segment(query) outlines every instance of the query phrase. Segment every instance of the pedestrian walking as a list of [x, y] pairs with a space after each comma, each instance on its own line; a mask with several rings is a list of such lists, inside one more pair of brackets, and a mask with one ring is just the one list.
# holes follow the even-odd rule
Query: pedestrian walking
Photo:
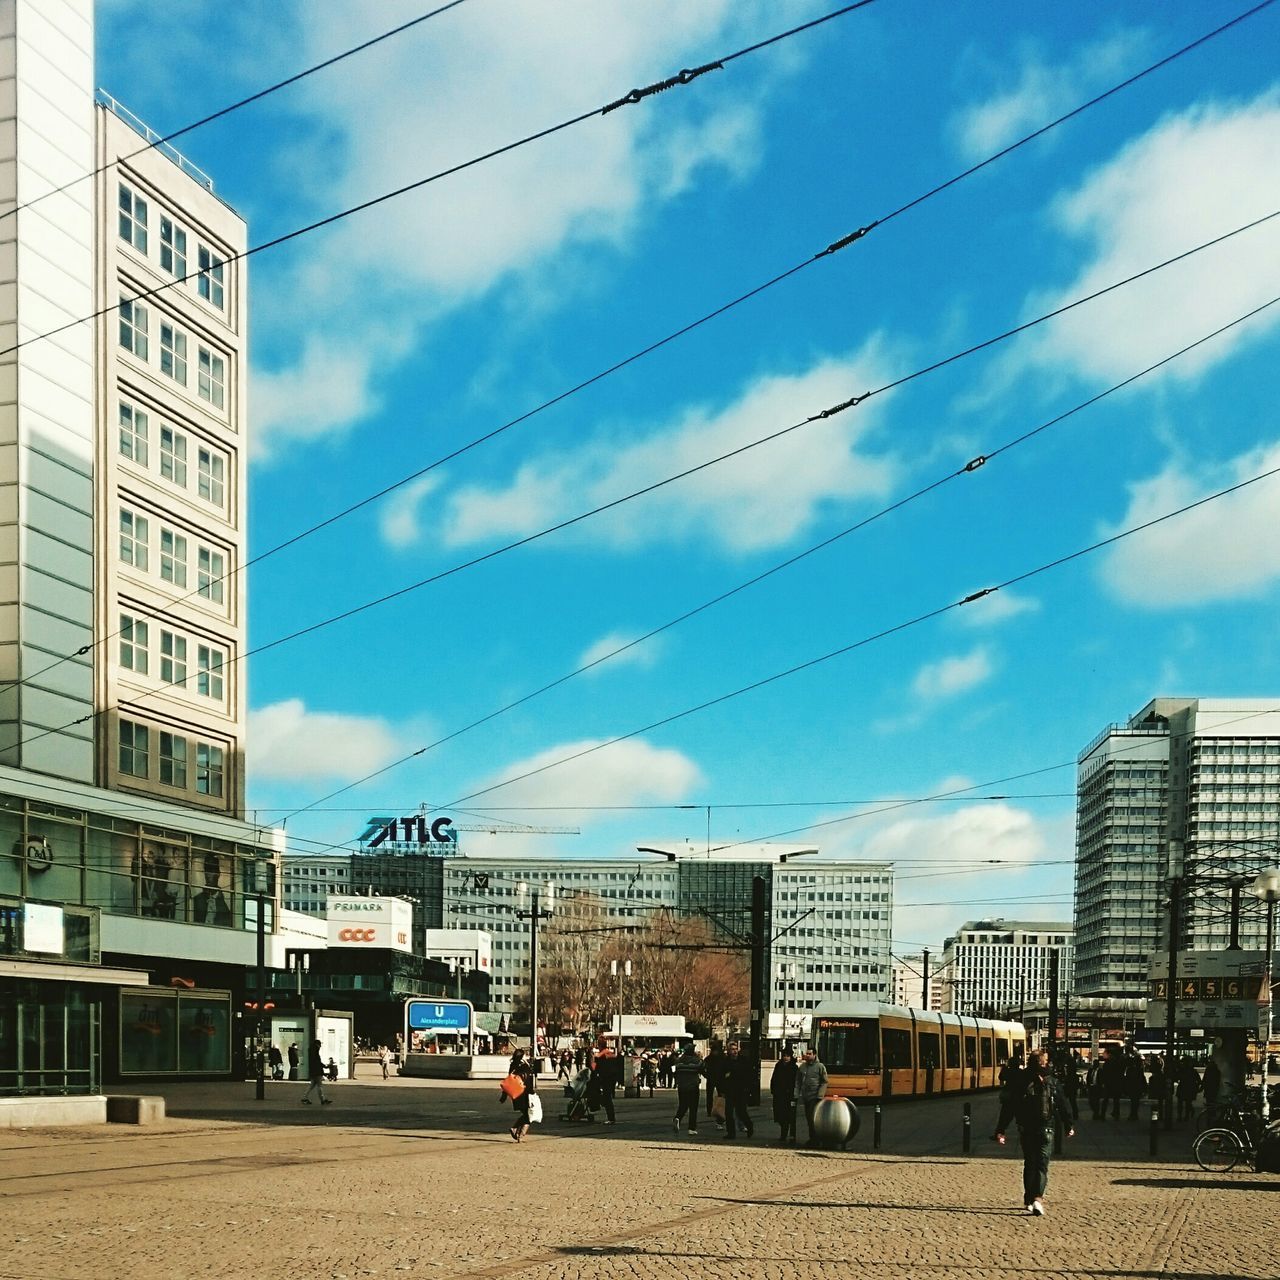
[[1103, 1072], [1104, 1059], [1101, 1054], [1095, 1054], [1089, 1064], [1086, 1079], [1086, 1087], [1093, 1120], [1105, 1119], [1105, 1108]]
[[796, 1085], [799, 1069], [790, 1046], [783, 1049], [770, 1077], [769, 1089], [771, 1094], [774, 1119], [779, 1126], [778, 1146], [796, 1142]]
[[1103, 1097], [1103, 1119], [1109, 1110], [1113, 1119], [1120, 1119], [1120, 1101], [1125, 1092], [1126, 1066], [1123, 1056], [1117, 1047], [1109, 1046], [1104, 1049], [1101, 1070], [1101, 1078]]
[[272, 1043], [268, 1053], [268, 1061], [271, 1077], [274, 1081], [284, 1079], [284, 1058], [278, 1046]]
[[1124, 1062], [1124, 1091], [1129, 1101], [1128, 1119], [1133, 1122], [1138, 1119], [1139, 1104], [1147, 1089], [1147, 1080], [1142, 1060], [1136, 1052], [1130, 1051]]
[[515, 1113], [515, 1122], [509, 1131], [515, 1142], [521, 1142], [527, 1134], [534, 1119], [533, 1110], [536, 1093], [536, 1079], [531, 1065], [521, 1052], [513, 1058], [510, 1071], [500, 1084], [500, 1101], [510, 1099]]
[[616, 1085], [616, 1076], [614, 1066], [614, 1055], [605, 1047], [588, 1056], [590, 1076], [587, 1093], [587, 1104], [589, 1111], [593, 1112], [602, 1107], [605, 1112], [605, 1125], [613, 1125], [616, 1120], [614, 1105], [614, 1097]]
[[1195, 1099], [1201, 1090], [1200, 1077], [1191, 1058], [1183, 1057], [1178, 1060], [1175, 1077], [1175, 1083], [1179, 1120], [1188, 1120], [1192, 1117]]
[[720, 1041], [713, 1041], [704, 1064], [704, 1076], [706, 1083], [706, 1110], [708, 1115], [713, 1117], [718, 1128], [723, 1128], [723, 1120], [715, 1115], [715, 1100], [718, 1095], [722, 1096], [722, 1086], [727, 1059]]
[[[1023, 1157], [1023, 1201], [1026, 1212], [1039, 1217], [1045, 1216], [1044, 1198], [1046, 1193], [1053, 1139], [1055, 1117], [1070, 1127], [1070, 1108], [1050, 1070], [1048, 1053], [1043, 1050], [1034, 1050], [1029, 1058], [1027, 1075], [1017, 1094], [1003, 1103], [996, 1129], [997, 1141], [1004, 1145], [1008, 1123], [1013, 1119], [1018, 1125]], [[1074, 1136], [1074, 1128], [1068, 1127], [1067, 1137]]]
[[817, 1104], [825, 1095], [828, 1083], [827, 1067], [818, 1059], [816, 1049], [809, 1047], [804, 1052], [798, 1068], [795, 1089], [795, 1097], [799, 1105], [803, 1107], [806, 1118], [807, 1136], [807, 1146], [812, 1148], [818, 1145], [814, 1124], [814, 1117]]
[[326, 1097], [322, 1086], [326, 1073], [326, 1069], [321, 1052], [321, 1041], [317, 1039], [313, 1041], [308, 1054], [308, 1076], [310, 1083], [307, 1091], [300, 1101], [306, 1105], [311, 1105], [311, 1096], [313, 1092], [318, 1094], [321, 1104], [328, 1105], [332, 1100]]
[[673, 1070], [678, 1099], [673, 1125], [676, 1132], [680, 1132], [680, 1121], [688, 1114], [688, 1135], [697, 1136], [698, 1114], [704, 1065], [691, 1041], [676, 1061]]
[[298, 1076], [300, 1057], [299, 1047], [296, 1042], [290, 1044], [287, 1052], [288, 1068], [288, 1080], [293, 1081], [298, 1080]]
[[384, 1081], [389, 1079], [390, 1057], [390, 1052], [386, 1044], [379, 1047], [378, 1058], [381, 1069], [382, 1077]]
[[1068, 1051], [1062, 1049], [1059, 1053], [1056, 1065], [1055, 1074], [1060, 1084], [1062, 1093], [1069, 1105], [1073, 1125], [1079, 1119], [1078, 1099], [1079, 1080], [1074, 1059]]
[[748, 1109], [753, 1073], [758, 1081], [759, 1065], [748, 1055], [743, 1055], [739, 1042], [732, 1042], [729, 1046], [720, 1088], [725, 1100], [725, 1140], [735, 1140], [739, 1124], [748, 1140], [754, 1136], [754, 1126]]

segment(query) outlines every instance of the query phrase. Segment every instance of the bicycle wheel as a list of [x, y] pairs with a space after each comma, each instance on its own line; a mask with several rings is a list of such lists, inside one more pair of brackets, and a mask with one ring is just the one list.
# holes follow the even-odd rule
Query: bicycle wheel
[[1206, 1130], [1198, 1136], [1193, 1145], [1193, 1153], [1197, 1162], [1204, 1170], [1212, 1172], [1226, 1172], [1232, 1169], [1243, 1155], [1243, 1145], [1238, 1135], [1229, 1129], [1215, 1128]]

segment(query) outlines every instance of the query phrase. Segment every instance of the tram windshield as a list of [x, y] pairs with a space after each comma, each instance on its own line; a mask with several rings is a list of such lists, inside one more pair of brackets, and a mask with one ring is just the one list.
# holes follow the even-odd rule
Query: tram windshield
[[880, 1071], [879, 1023], [874, 1019], [836, 1018], [819, 1018], [818, 1023], [817, 1046], [819, 1059], [826, 1065], [829, 1071], [855, 1074], [876, 1073]]

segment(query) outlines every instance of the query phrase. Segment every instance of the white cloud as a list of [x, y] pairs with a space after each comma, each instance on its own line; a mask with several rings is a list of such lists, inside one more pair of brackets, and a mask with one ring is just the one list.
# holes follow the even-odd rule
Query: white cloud
[[953, 127], [961, 152], [972, 162], [986, 157], [1075, 107], [1093, 91], [1121, 76], [1125, 67], [1136, 66], [1146, 38], [1136, 33], [1123, 33], [1084, 48], [1073, 61], [1045, 63], [1035, 49], [1027, 50], [1016, 85], [962, 110]]
[[[761, 60], [753, 72], [738, 77], [733, 98], [691, 87], [666, 97], [660, 113], [632, 107], [594, 118], [362, 212], [308, 239], [306, 266], [291, 280], [289, 324], [305, 313], [314, 337], [352, 354], [352, 377], [346, 398], [326, 416], [307, 419], [303, 438], [343, 429], [375, 408], [374, 371], [392, 362], [365, 328], [373, 318], [418, 341], [426, 325], [502, 283], [509, 295], [555, 260], [560, 294], [572, 293], [570, 252], [593, 246], [621, 250], [654, 205], [677, 196], [706, 173], [733, 180], [754, 168], [760, 152], [759, 111], [762, 96], [794, 59]], [[304, 81], [291, 101], [302, 121], [287, 133], [293, 149], [275, 162], [291, 178], [290, 195], [308, 201], [314, 213], [360, 202], [504, 146], [671, 73], [671, 59], [713, 55], [742, 34], [770, 26], [768, 5], [715, 0], [690, 5], [668, 0], [637, 6], [613, 0], [547, 6], [535, 0], [507, 0], [440, 17], [343, 64], [341, 72]], [[414, 14], [414, 5], [361, 0], [334, 8], [320, 24], [300, 9], [300, 57], [316, 60]], [[288, 433], [295, 418], [284, 395], [267, 402], [257, 429], [271, 438]], [[268, 371], [289, 386], [302, 379], [288, 366]]]
[[660, 638], [656, 637], [634, 645], [636, 637], [617, 632], [612, 632], [602, 637], [588, 647], [575, 664], [578, 669], [600, 663], [598, 667], [593, 667], [592, 675], [606, 667], [612, 670], [626, 666], [649, 670], [655, 665], [660, 655], [662, 646]]
[[[1280, 95], [1272, 91], [1249, 103], [1205, 105], [1166, 119], [1129, 145], [1053, 206], [1054, 221], [1064, 235], [1091, 244], [1090, 260], [1068, 285], [1029, 299], [1027, 315], [1043, 314], [1280, 208]], [[1073, 373], [1095, 382], [1118, 381], [1269, 299], [1280, 271], [1280, 218], [1081, 307], [1046, 326], [1009, 356], [1002, 370], [1049, 369]], [[1275, 309], [1172, 363], [1164, 376], [1190, 382], [1253, 338], [1280, 323], [1280, 311]]]
[[1039, 612], [1041, 604], [1037, 598], [1020, 595], [1010, 590], [1001, 590], [986, 596], [964, 607], [959, 613], [959, 619], [964, 626], [975, 629], [983, 629], [998, 626], [1024, 615]]
[[301, 699], [290, 699], [249, 712], [247, 770], [251, 784], [266, 781], [311, 782], [326, 779], [353, 780], [384, 766], [410, 749], [387, 722], [379, 718], [309, 710]]
[[[857, 356], [822, 363], [801, 374], [763, 376], [746, 388], [736, 401], [719, 409], [692, 407], [674, 421], [645, 432], [627, 427], [563, 453], [549, 453], [525, 463], [504, 488], [463, 487], [451, 493], [442, 539], [459, 546], [493, 538], [519, 537], [630, 493], [771, 434], [882, 379], [880, 342], [874, 338]], [[861, 447], [877, 418], [877, 401], [800, 429], [589, 521], [579, 536], [625, 548], [698, 539], [714, 541], [736, 552], [779, 546], [811, 529], [824, 506], [885, 497], [898, 471], [896, 462], [886, 455], [872, 455]]]
[[912, 683], [913, 694], [923, 702], [934, 702], [958, 696], [975, 688], [989, 679], [993, 673], [992, 659], [985, 647], [979, 647], [967, 654], [949, 656], [938, 661], [926, 664], [918, 671]]
[[405, 484], [387, 499], [381, 510], [379, 521], [380, 532], [385, 542], [392, 547], [406, 547], [414, 545], [421, 538], [420, 515], [422, 503], [439, 487], [441, 480], [435, 473], [419, 477]]
[[[1110, 593], [1130, 604], [1151, 608], [1178, 608], [1220, 600], [1260, 597], [1280, 580], [1280, 476], [1260, 482], [1120, 542], [1106, 554], [1100, 575]], [[1117, 524], [1103, 531], [1103, 536], [1141, 524], [1257, 474], [1280, 467], [1280, 442], [1274, 442], [1223, 463], [1192, 469], [1173, 461], [1157, 475], [1130, 486], [1129, 508]]]
[[[567, 806], [600, 806], [683, 801], [703, 779], [695, 763], [678, 750], [658, 748], [638, 738], [604, 747], [529, 778], [500, 787], [486, 798], [491, 802], [516, 807], [527, 805], [550, 808], [562, 803]], [[478, 784], [485, 789], [510, 777], [514, 778], [598, 746], [592, 739], [557, 744], [523, 760], [517, 761]]]

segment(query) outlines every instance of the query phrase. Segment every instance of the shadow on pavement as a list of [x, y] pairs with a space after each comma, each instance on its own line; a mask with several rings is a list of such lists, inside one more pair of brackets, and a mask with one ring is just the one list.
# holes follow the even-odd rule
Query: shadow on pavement
[[1113, 1185], [1137, 1186], [1155, 1189], [1174, 1189], [1203, 1188], [1238, 1191], [1267, 1191], [1280, 1192], [1280, 1177], [1268, 1180], [1221, 1177], [1198, 1177], [1193, 1179], [1155, 1178], [1134, 1178], [1112, 1179]]
[[734, 1199], [722, 1197], [699, 1197], [719, 1203], [761, 1207], [831, 1209], [857, 1209], [959, 1213], [982, 1215], [1028, 1217], [1025, 1207], [1013, 1207], [967, 1206], [952, 1204], [912, 1204], [896, 1202], [823, 1201], [813, 1202], [782, 1198], [772, 1199]]

